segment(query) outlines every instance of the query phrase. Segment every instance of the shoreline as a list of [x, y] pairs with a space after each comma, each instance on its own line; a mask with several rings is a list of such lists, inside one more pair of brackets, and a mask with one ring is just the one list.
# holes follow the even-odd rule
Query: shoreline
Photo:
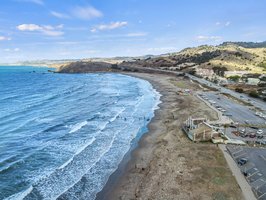
[[[96, 196], [96, 200], [108, 199], [112, 194], [113, 190], [125, 174], [129, 171], [132, 166], [133, 163], [135, 163], [138, 156], [138, 152], [144, 147], [146, 146], [148, 142], [146, 141], [153, 128], [154, 124], [156, 124], [156, 117], [158, 118], [160, 114], [159, 113], [162, 108], [163, 110], [163, 105], [164, 103], [162, 99], [164, 96], [163, 91], [159, 91], [160, 87], [152, 82], [151, 80], [148, 80], [138, 76], [136, 76], [136, 73], [121, 73], [121, 74], [130, 76], [148, 81], [156, 91], [157, 92], [161, 95], [160, 98], [160, 102], [157, 106], [158, 108], [154, 110], [154, 115], [153, 117], [147, 126], [148, 130], [139, 137], [141, 138], [135, 138], [134, 140], [138, 139], [138, 141], [132, 141], [133, 144], [125, 155], [122, 160], [119, 164], [117, 169], [110, 176], [104, 187]], [[154, 134], [153, 137], [155, 136]]]
[[[197, 116], [202, 115], [211, 119], [217, 118], [217, 114], [198, 99], [193, 96], [180, 96], [176, 95], [177, 89], [184, 87], [194, 90], [198, 90], [197, 85], [190, 82], [182, 77], [178, 77], [169, 75], [137, 73], [122, 73], [124, 74], [146, 80], [151, 83], [154, 89], [162, 95], [160, 99], [159, 109], [155, 110], [154, 116], [148, 126], [148, 132], [143, 134], [135, 146], [124, 157], [118, 168], [109, 178], [103, 189], [96, 196], [96, 200], [107, 199], [203, 199], [213, 199], [218, 195], [235, 199], [242, 199], [242, 194], [221, 152], [215, 145], [210, 144], [196, 144], [196, 146], [184, 135], [181, 129], [181, 125], [184, 119], [196, 112]], [[213, 161], [218, 164], [221, 171], [226, 177], [223, 177], [227, 185], [223, 184], [217, 188], [215, 183], [209, 183], [216, 175], [215, 171], [206, 174], [210, 177], [204, 179], [200, 176], [206, 176], [204, 171], [199, 177], [195, 173], [195, 178], [190, 174], [198, 170], [204, 170], [213, 162], [202, 162], [206, 157], [202, 153], [202, 147], [211, 151], [208, 156], [213, 156], [212, 151], [219, 155]], [[204, 188], [197, 183], [193, 184], [198, 187], [193, 189], [192, 184], [193, 179], [203, 184], [208, 187]], [[194, 158], [189, 149], [193, 148], [198, 155]], [[197, 163], [198, 167], [193, 166]], [[177, 84], [179, 87], [173, 84]]]

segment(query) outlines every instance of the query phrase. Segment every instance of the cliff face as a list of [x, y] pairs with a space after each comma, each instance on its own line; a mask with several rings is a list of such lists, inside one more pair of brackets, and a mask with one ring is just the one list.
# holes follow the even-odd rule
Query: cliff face
[[64, 66], [58, 67], [60, 68], [56, 71], [59, 73], [83, 73], [96, 72], [111, 71], [111, 67], [112, 65], [108, 63], [102, 62], [75, 62], [68, 64]]

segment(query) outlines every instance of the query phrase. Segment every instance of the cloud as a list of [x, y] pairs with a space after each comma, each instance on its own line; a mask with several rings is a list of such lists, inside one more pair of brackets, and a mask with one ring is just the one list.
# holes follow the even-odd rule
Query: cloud
[[44, 5], [44, 4], [43, 0], [16, 0], [19, 2], [25, 2], [32, 3], [40, 5]]
[[3, 50], [6, 52], [17, 52], [21, 50], [19, 48], [9, 49], [11, 48], [7, 48]]
[[225, 23], [225, 26], [228, 26], [232, 23], [229, 21]]
[[156, 53], [160, 52], [160, 53], [172, 51], [177, 51], [178, 49], [174, 47], [155, 47], [151, 48], [148, 48], [147, 51], [150, 52], [156, 52]]
[[23, 31], [38, 31], [42, 30], [42, 27], [38, 25], [34, 24], [20, 24], [22, 25], [18, 25], [17, 28], [18, 30]]
[[224, 22], [219, 22], [219, 21], [214, 24], [217, 26], [225, 26], [226, 27], [231, 25], [231, 22], [230, 21]]
[[10, 41], [12, 39], [10, 37], [0, 36], [0, 41]]
[[213, 41], [218, 42], [222, 40], [222, 37], [220, 36], [208, 36], [200, 35], [196, 37], [196, 40], [199, 42]]
[[129, 25], [128, 24], [128, 22], [121, 22], [117, 21], [119, 22], [112, 22], [109, 24], [104, 24], [98, 25], [96, 26], [91, 29], [91, 33], [92, 31], [93, 33], [99, 31], [111, 30], [115, 29], [125, 26]]
[[68, 19], [71, 17], [69, 15], [54, 11], [52, 11], [49, 13], [55, 17], [62, 19]]
[[80, 19], [85, 20], [90, 20], [94, 18], [98, 18], [103, 16], [102, 12], [91, 6], [83, 7], [78, 6], [74, 8], [73, 8], [71, 13], [72, 13], [73, 16]]
[[149, 34], [147, 33], [141, 32], [137, 32], [135, 33], [129, 33], [125, 35], [128, 37], [141, 37], [146, 36]]
[[42, 25], [30, 24], [22, 24], [17, 26], [17, 29], [21, 31], [35, 32], [39, 32], [45, 35], [52, 36], [60, 36], [64, 34], [64, 32], [60, 30], [64, 27], [63, 26], [62, 24], [57, 26], [46, 25], [40, 26]]

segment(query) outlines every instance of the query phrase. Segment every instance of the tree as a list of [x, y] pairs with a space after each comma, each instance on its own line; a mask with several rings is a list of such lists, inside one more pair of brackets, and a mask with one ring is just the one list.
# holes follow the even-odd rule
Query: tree
[[236, 88], [235, 91], [239, 93], [243, 93], [245, 91], [241, 88]]
[[238, 82], [241, 77], [237, 75], [233, 76], [231, 76], [227, 78], [235, 82]]
[[249, 95], [250, 96], [256, 98], [260, 97], [259, 96], [258, 92], [254, 90], [250, 92]]

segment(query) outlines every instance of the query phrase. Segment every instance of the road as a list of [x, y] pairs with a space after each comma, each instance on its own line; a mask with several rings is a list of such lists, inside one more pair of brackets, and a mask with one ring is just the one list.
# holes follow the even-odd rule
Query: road
[[265, 125], [265, 120], [263, 119], [258, 116], [257, 117], [253, 111], [249, 110], [249, 108], [234, 101], [223, 95], [219, 94], [216, 93], [218, 92], [203, 92], [205, 93], [201, 93], [210, 100], [216, 102], [213, 106], [217, 105], [218, 106], [226, 110], [226, 112], [224, 112], [224, 114], [230, 116], [231, 119], [235, 122], [237, 122], [241, 124], [244, 124], [248, 121], [249, 124], [256, 124]]
[[[189, 78], [196, 81], [200, 83], [216, 89], [223, 93], [226, 93], [234, 97], [247, 103], [251, 103], [253, 106], [266, 112], [266, 103], [263, 101], [262, 100], [250, 97], [249, 96], [245, 94], [241, 94], [231, 90], [215, 84], [211, 82], [201, 78], [199, 78], [189, 74], [186, 74]], [[243, 98], [240, 97], [243, 96]], [[250, 100], [252, 101], [249, 101]]]

